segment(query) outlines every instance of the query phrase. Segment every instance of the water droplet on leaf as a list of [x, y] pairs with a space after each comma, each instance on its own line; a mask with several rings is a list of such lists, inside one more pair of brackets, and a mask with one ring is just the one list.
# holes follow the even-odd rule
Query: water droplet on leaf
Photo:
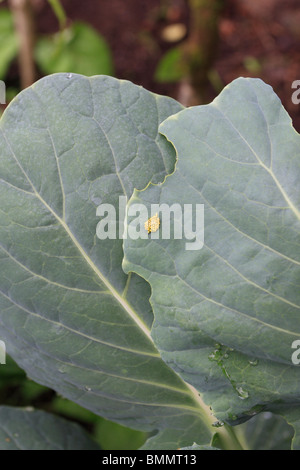
[[238, 392], [239, 398], [243, 400], [249, 398], [249, 393], [246, 391], [241, 387], [240, 387], [235, 390]]
[[59, 367], [58, 371], [60, 372], [58, 373], [65, 374], [67, 369], [67, 366], [64, 365], [60, 367]]
[[218, 428], [224, 426], [225, 423], [219, 420], [215, 422], [211, 425], [214, 427]]
[[249, 364], [252, 366], [257, 366], [258, 364], [258, 360], [256, 359], [252, 359], [254, 360], [249, 360]]

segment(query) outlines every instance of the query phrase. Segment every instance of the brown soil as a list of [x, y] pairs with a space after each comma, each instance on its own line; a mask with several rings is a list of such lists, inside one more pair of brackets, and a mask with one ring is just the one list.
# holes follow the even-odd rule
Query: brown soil
[[[225, 7], [219, 27], [220, 39], [215, 69], [224, 85], [241, 76], [259, 77], [272, 86], [281, 99], [292, 118], [296, 129], [300, 132], [300, 105], [292, 104], [292, 82], [300, 79], [300, 9], [299, 0], [225, 0]], [[156, 67], [164, 52], [175, 45], [162, 40], [162, 32], [166, 25], [174, 23], [183, 23], [188, 27], [189, 22], [187, 0], [61, 0], [71, 20], [80, 20], [88, 22], [104, 36], [112, 49], [117, 77], [128, 79], [152, 91], [177, 98], [177, 86], [173, 84], [158, 84], [153, 78]], [[37, 8], [37, 29], [40, 34], [57, 31], [58, 26], [57, 21], [46, 0], [34, 0]], [[212, 88], [210, 92], [210, 100], [220, 92]]]

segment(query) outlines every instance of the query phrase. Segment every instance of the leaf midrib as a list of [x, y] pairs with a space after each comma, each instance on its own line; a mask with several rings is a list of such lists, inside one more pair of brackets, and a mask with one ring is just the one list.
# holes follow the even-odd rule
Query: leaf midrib
[[[117, 291], [113, 287], [89, 257], [79, 243], [66, 224], [47, 203], [38, 192], [27, 174], [17, 158], [5, 133], [3, 127], [3, 119], [1, 122], [1, 129], [5, 140], [15, 161], [31, 187], [33, 191], [32, 195], [37, 197], [40, 201], [62, 226], [86, 261], [87, 261], [92, 270], [97, 274], [99, 278], [109, 290], [115, 298], [151, 342], [156, 352], [157, 350], [155, 344], [151, 336], [150, 330], [148, 328], [137, 315], [135, 311], [131, 307]], [[204, 403], [198, 392], [194, 388], [177, 376], [182, 381], [183, 391], [191, 396], [195, 403], [195, 414], [200, 416], [209, 429], [215, 418], [211, 414], [208, 408]], [[158, 351], [156, 357], [162, 359]]]
[[152, 339], [149, 328], [144, 323], [133, 309], [116, 290], [87, 254], [71, 231], [66, 223], [49, 205], [38, 192], [27, 174], [17, 158], [7, 137], [2, 126], [1, 129], [6, 142], [10, 149], [14, 159], [30, 185], [33, 191], [33, 194], [55, 218], [63, 228], [84, 259], [90, 267], [96, 274], [100, 280], [106, 287], [117, 301], [137, 325], [144, 334], [151, 342], [154, 345], [153, 339]]
[[[250, 144], [246, 139], [240, 132], [229, 117], [223, 112], [215, 101], [212, 103], [216, 108], [225, 119], [232, 127], [241, 139], [249, 149], [252, 153], [261, 167], [270, 175], [285, 200], [292, 211], [296, 216], [296, 217], [300, 222], [300, 212], [291, 200], [274, 173], [272, 169], [266, 166]], [[264, 114], [257, 99], [257, 104], [264, 118], [268, 132], [268, 136], [271, 149], [272, 147], [272, 142], [269, 135], [269, 126]]]

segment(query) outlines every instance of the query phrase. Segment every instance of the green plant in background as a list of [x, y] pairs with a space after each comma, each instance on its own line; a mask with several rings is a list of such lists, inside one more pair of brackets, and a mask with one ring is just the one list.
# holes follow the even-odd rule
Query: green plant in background
[[64, 29], [64, 30], [49, 37], [41, 38], [37, 41], [35, 55], [37, 64], [44, 73], [47, 74], [70, 71], [77, 73], [83, 73], [88, 76], [99, 74], [112, 75], [114, 74], [113, 62], [109, 46], [103, 38], [90, 26], [81, 22], [74, 22], [71, 26]]
[[60, 31], [56, 34], [41, 38], [37, 41], [35, 55], [37, 63], [41, 69], [46, 74], [65, 72], [71, 72], [90, 76], [99, 74], [114, 75], [113, 61], [110, 49], [105, 39], [90, 26], [82, 22], [73, 22], [69, 27], [66, 14], [59, 0], [48, 0], [58, 20]]
[[[73, 22], [69, 24], [66, 14], [59, 0], [49, 0], [49, 3], [59, 23], [59, 32], [54, 34], [42, 37], [37, 37], [32, 53], [41, 72], [48, 74], [59, 72], [66, 72], [83, 73], [88, 76], [99, 74], [114, 75], [114, 71], [113, 60], [110, 48], [105, 39], [88, 24], [81, 22]], [[19, 52], [19, 40], [14, 24], [13, 12], [5, 8], [1, 8], [0, 13], [0, 40], [1, 44], [0, 63], [0, 80], [4, 80], [11, 64], [16, 58]], [[7, 100], [8, 102], [15, 97], [19, 90], [9, 87], [7, 90]]]
[[12, 15], [9, 10], [3, 8], [0, 11], [0, 42], [1, 46], [0, 63], [0, 78], [2, 81], [5, 77], [9, 67], [12, 61], [16, 58], [18, 51], [18, 42], [15, 34]]
[[[0, 59], [0, 80], [5, 80], [8, 70], [10, 66], [13, 61], [17, 56], [18, 52], [18, 40], [14, 28], [13, 19], [10, 11], [4, 8], [0, 10], [0, 42], [1, 46]], [[6, 99], [9, 103], [17, 94], [19, 90], [13, 87], [8, 87], [6, 91]], [[0, 116], [1, 114], [1, 108], [0, 110]]]
[[[35, 408], [39, 408], [80, 424], [89, 431], [93, 438], [104, 450], [135, 449], [141, 447], [147, 438], [146, 434], [141, 432], [135, 431], [104, 419], [68, 400], [56, 394], [48, 388], [44, 387], [29, 379], [26, 375], [23, 370], [19, 368], [9, 356], [6, 357], [6, 365], [1, 367], [0, 372], [0, 403], [12, 408], [14, 406], [22, 407], [23, 409], [31, 411]], [[10, 448], [14, 444], [10, 441]], [[11, 409], [10, 417], [13, 412]]]
[[[67, 421], [44, 412], [27, 409], [19, 409], [7, 407], [0, 407], [0, 435], [1, 449], [10, 450], [26, 450], [30, 449], [35, 450], [98, 450], [99, 448], [78, 425]], [[44, 433], [43, 429], [47, 429], [47, 437]]]
[[[0, 123], [0, 205], [2, 214], [0, 224], [0, 335], [10, 354], [34, 381], [52, 389], [93, 414], [150, 434], [141, 449], [214, 448], [226, 449], [279, 448], [299, 447], [299, 367], [292, 364], [292, 342], [299, 337], [299, 209], [300, 137], [291, 126], [291, 121], [272, 89], [259, 80], [239, 79], [229, 85], [211, 105], [185, 109], [174, 100], [156, 95], [130, 83], [103, 76], [89, 78], [74, 74], [60, 74], [44, 78], [22, 93], [7, 109]], [[128, 240], [99, 240], [96, 236], [97, 219], [96, 210], [99, 204], [109, 203], [118, 208], [119, 196], [127, 196], [129, 208], [134, 202], [153, 203], [200, 203], [205, 205], [205, 246], [199, 251], [184, 251], [185, 240]], [[47, 414], [2, 407], [0, 448], [50, 448], [71, 448], [64, 439], [66, 422]], [[90, 445], [85, 434], [77, 435], [77, 448]], [[22, 426], [25, 418], [30, 420], [32, 430]], [[96, 432], [98, 441], [103, 429], [99, 425]], [[13, 424], [8, 428], [10, 437], [4, 432], [8, 421]]]
[[163, 55], [157, 66], [155, 73], [155, 79], [159, 82], [178, 82], [184, 78], [187, 74], [184, 58], [183, 52], [180, 47], [173, 47]]
[[159, 82], [178, 82], [182, 81], [184, 92], [178, 91], [183, 103], [188, 106], [207, 102], [208, 84], [212, 85], [217, 93], [224, 87], [221, 79], [214, 67], [214, 62], [219, 41], [219, 31], [218, 26], [221, 13], [224, 6], [224, 0], [188, 0], [190, 15], [190, 19], [187, 37], [181, 42], [166, 52], [158, 63], [155, 74], [155, 79]]

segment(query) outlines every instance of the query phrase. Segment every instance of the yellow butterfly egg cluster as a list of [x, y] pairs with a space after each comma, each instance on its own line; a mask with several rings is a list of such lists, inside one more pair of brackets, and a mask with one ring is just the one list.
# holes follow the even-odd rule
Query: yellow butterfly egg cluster
[[160, 220], [157, 213], [152, 217], [145, 222], [145, 230], [149, 231], [148, 232], [148, 233], [155, 232], [159, 229], [160, 225]]

